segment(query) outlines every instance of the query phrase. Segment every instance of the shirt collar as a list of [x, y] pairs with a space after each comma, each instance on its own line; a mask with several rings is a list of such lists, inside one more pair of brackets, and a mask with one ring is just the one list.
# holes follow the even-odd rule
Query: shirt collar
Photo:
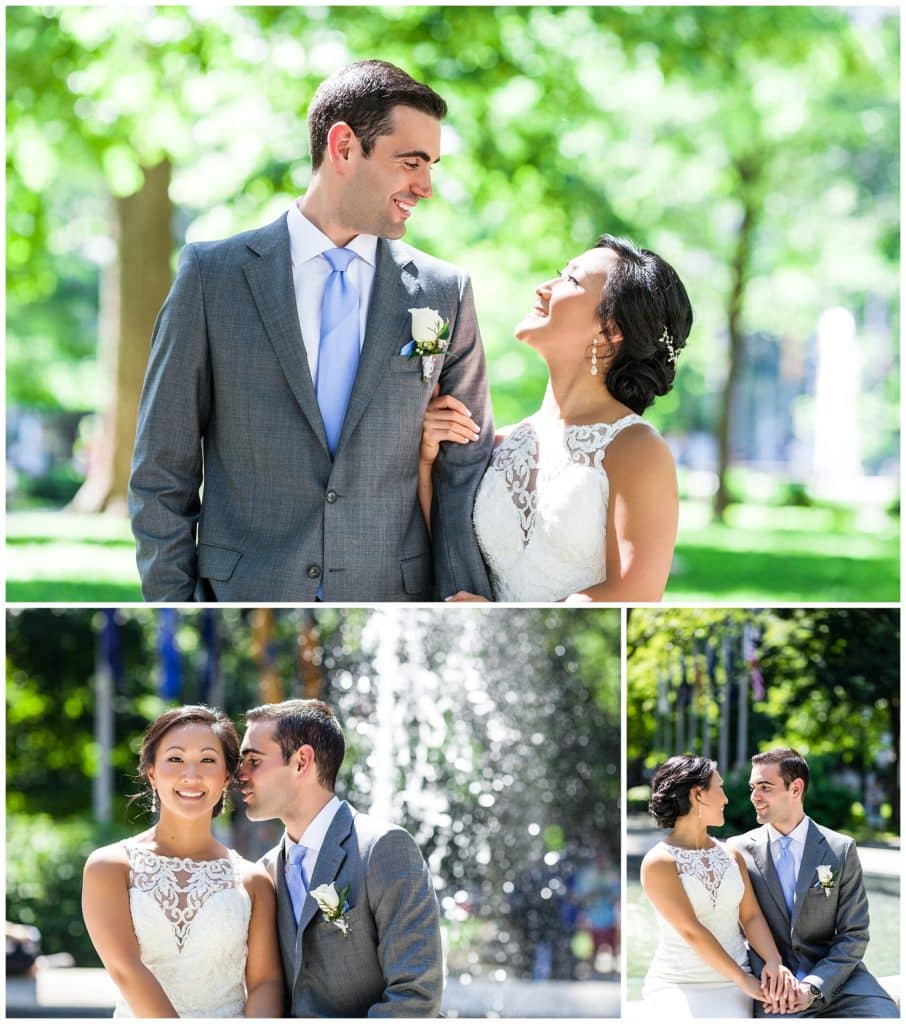
[[[290, 239], [291, 264], [295, 267], [307, 261], [318, 258], [324, 251], [338, 247], [299, 210], [295, 201], [288, 210], [287, 223]], [[376, 265], [377, 235], [361, 234], [353, 238], [345, 247], [351, 250], [373, 267]]]
[[[797, 826], [788, 834], [794, 841], [804, 846], [807, 836], [809, 824], [809, 820], [808, 816], [804, 816]], [[771, 844], [782, 839], [784, 834], [779, 832], [774, 826], [768, 823], [767, 827]]]
[[[328, 802], [314, 818], [300, 838], [299, 844], [310, 850], [317, 852], [320, 850], [330, 826], [336, 813], [340, 807], [342, 801], [334, 794]], [[287, 852], [294, 844], [288, 834], [284, 833], [284, 845]]]

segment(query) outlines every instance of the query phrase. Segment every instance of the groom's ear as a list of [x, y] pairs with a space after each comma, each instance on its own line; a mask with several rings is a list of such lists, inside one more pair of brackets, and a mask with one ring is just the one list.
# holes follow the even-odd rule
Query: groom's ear
[[339, 121], [330, 126], [327, 137], [327, 152], [330, 163], [338, 172], [343, 173], [348, 164], [352, 152], [358, 141], [352, 128], [345, 122]]
[[309, 769], [315, 763], [313, 746], [306, 744], [297, 749], [293, 757], [293, 762], [297, 773], [303, 773]]

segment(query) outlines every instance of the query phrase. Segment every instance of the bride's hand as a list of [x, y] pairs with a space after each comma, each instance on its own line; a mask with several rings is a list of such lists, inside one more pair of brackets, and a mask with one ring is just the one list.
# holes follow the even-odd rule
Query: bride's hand
[[487, 598], [469, 592], [459, 591], [457, 593], [444, 599], [446, 602], [455, 603], [464, 603], [468, 602], [477, 603], [490, 603]]
[[785, 1013], [789, 1011], [797, 984], [795, 977], [789, 969], [778, 959], [766, 961], [761, 974], [761, 983], [762, 997], [771, 1007], [772, 1012]]
[[439, 396], [439, 385], [436, 385], [425, 413], [420, 453], [420, 462], [432, 464], [437, 458], [441, 441], [454, 441], [461, 444], [466, 444], [479, 439], [478, 425], [472, 420], [468, 409], [457, 399], [450, 395]]

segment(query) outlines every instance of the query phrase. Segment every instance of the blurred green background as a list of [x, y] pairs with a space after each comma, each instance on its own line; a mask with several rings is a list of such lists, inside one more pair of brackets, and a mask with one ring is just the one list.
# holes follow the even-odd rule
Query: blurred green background
[[434, 198], [414, 215], [406, 239], [467, 268], [473, 275], [498, 425], [514, 422], [537, 408], [546, 376], [542, 360], [512, 340], [512, 327], [532, 304], [534, 286], [604, 231], [627, 235], [675, 264], [690, 292], [697, 320], [673, 390], [648, 413], [676, 452], [683, 500], [677, 554], [667, 599], [898, 601], [898, 257], [898, 10], [893, 7], [222, 7], [8, 7], [7, 11], [7, 363], [8, 597], [13, 600], [135, 600], [139, 594], [124, 503], [136, 408], [153, 323], [183, 243], [251, 228], [278, 216], [305, 188], [310, 174], [305, 113], [316, 84], [349, 60], [375, 56], [395, 62], [436, 88], [450, 103]]

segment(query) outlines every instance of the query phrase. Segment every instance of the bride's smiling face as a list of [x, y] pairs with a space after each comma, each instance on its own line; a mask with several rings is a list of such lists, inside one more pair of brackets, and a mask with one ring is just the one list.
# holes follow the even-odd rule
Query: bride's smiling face
[[183, 816], [205, 816], [209, 818], [229, 783], [230, 779], [221, 741], [209, 726], [195, 722], [173, 727], [162, 736], [157, 745], [153, 763], [148, 769], [148, 780], [157, 791], [162, 813], [166, 811]]
[[544, 282], [535, 289], [536, 301], [532, 310], [519, 322], [514, 332], [517, 339], [542, 350], [550, 343], [555, 342], [559, 347], [574, 343], [584, 359], [586, 350], [590, 350], [593, 338], [597, 335], [600, 342], [601, 328], [597, 311], [609, 270], [613, 268], [617, 258], [611, 249], [597, 248], [587, 251], [571, 260], [559, 275]]
[[706, 827], [717, 827], [724, 824], [724, 809], [728, 801], [723, 788], [723, 780], [716, 768], [711, 777], [708, 787], [693, 793], [693, 804], [692, 813], [698, 816], [698, 808], [701, 808], [701, 818]]

